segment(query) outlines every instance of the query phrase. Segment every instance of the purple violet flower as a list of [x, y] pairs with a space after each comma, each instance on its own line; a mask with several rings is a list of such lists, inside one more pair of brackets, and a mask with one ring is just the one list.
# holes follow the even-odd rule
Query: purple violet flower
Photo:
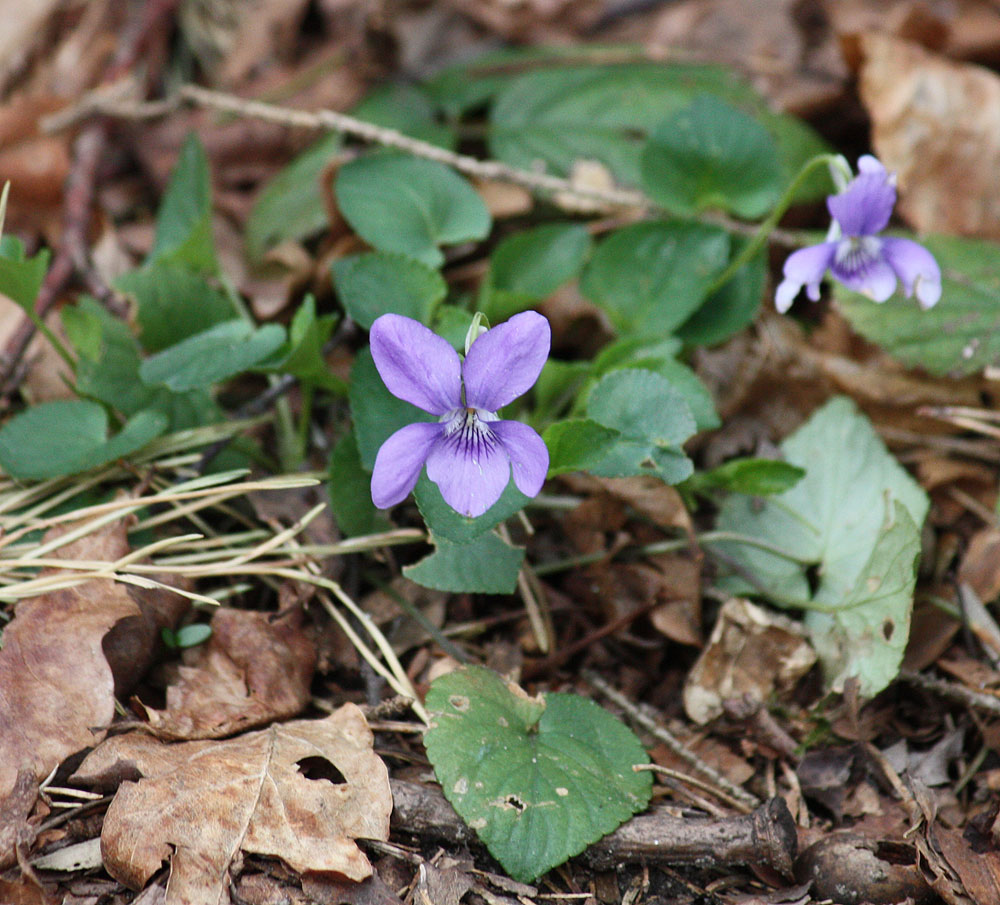
[[384, 442], [376, 457], [371, 484], [372, 500], [378, 508], [388, 508], [401, 502], [413, 489], [426, 462], [428, 479], [437, 484], [446, 502], [460, 514], [475, 517], [483, 514], [498, 500], [513, 474], [515, 484], [525, 495], [534, 496], [540, 491], [548, 469], [549, 455], [541, 436], [521, 422], [500, 420], [496, 412], [526, 392], [536, 381], [550, 350], [551, 332], [546, 318], [532, 311], [520, 313], [474, 339], [463, 362], [448, 342], [415, 320], [394, 314], [381, 315], [373, 324], [370, 333], [371, 352], [378, 371], [390, 393], [438, 417], [436, 422], [417, 422], [399, 429]]
[[896, 200], [895, 178], [874, 156], [866, 155], [858, 159], [858, 175], [847, 184], [839, 194], [828, 196], [827, 205], [833, 221], [826, 241], [794, 252], [785, 260], [784, 279], [776, 289], [775, 306], [780, 313], [787, 311], [804, 285], [811, 301], [819, 300], [819, 284], [827, 272], [851, 290], [863, 293], [877, 302], [883, 302], [892, 295], [899, 279], [908, 297], [914, 294], [922, 308], [931, 308], [939, 299], [942, 291], [940, 269], [932, 254], [916, 242], [902, 238], [878, 236], [888, 223]]

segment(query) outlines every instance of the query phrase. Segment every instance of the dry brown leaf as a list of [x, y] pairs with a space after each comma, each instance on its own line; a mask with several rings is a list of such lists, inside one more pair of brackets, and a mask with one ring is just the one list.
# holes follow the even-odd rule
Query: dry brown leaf
[[23, 876], [12, 880], [6, 880], [0, 877], [0, 900], [7, 905], [50, 905], [51, 900], [46, 892], [28, 878]]
[[278, 58], [288, 59], [294, 55], [297, 35], [308, 5], [306, 0], [259, 0], [254, 3], [239, 3], [234, 6], [240, 13], [239, 23], [233, 31], [227, 52], [219, 68], [218, 80], [221, 85], [235, 87], [243, 83], [253, 70]]
[[1000, 167], [1000, 77], [981, 66], [953, 62], [908, 42], [875, 32], [860, 37], [862, 59], [858, 89], [872, 119], [872, 142], [878, 157], [899, 176], [900, 212], [916, 229], [1000, 238], [1000, 185], [995, 176]]
[[354, 704], [346, 704], [324, 720], [290, 722], [225, 741], [197, 741], [166, 744], [138, 732], [112, 738], [89, 754], [72, 780], [105, 787], [131, 775], [139, 781], [123, 781], [106, 815], [102, 833], [102, 852], [108, 873], [131, 888], [141, 889], [166, 860], [171, 860], [166, 903], [215, 905], [229, 901], [229, 873], [243, 852], [281, 858], [295, 872], [335, 872], [357, 881], [370, 876], [373, 868], [353, 840], [357, 838], [387, 839], [392, 802], [386, 767], [372, 750], [373, 737], [363, 714]]
[[492, 31], [496, 32], [511, 40], [531, 39], [536, 42], [559, 40], [565, 41], [566, 36], [594, 25], [600, 19], [603, 4], [594, 0], [445, 0], [448, 4]]
[[216, 611], [211, 623], [212, 635], [208, 643], [193, 651], [193, 663], [179, 667], [180, 680], [167, 689], [167, 708], [162, 711], [143, 708], [144, 716], [158, 737], [183, 740], [219, 738], [299, 714], [309, 701], [309, 689], [316, 663], [316, 650], [301, 626], [301, 610], [293, 609], [282, 616], [226, 608]]
[[653, 559], [660, 577], [660, 585], [655, 594], [665, 602], [650, 612], [650, 621], [659, 632], [676, 642], [697, 647], [702, 646], [701, 619], [701, 558], [693, 559], [677, 554], [657, 556]]
[[62, 0], [4, 0], [0, 5], [0, 20], [6, 24], [0, 32], [0, 94], [4, 91], [9, 81], [20, 72], [32, 55], [44, 41], [47, 21], [58, 11]]
[[958, 575], [959, 581], [968, 584], [982, 601], [990, 602], [1000, 597], [1000, 531], [994, 528], [985, 528], [973, 535], [960, 565]]
[[974, 851], [960, 830], [935, 826], [934, 837], [946, 860], [958, 875], [965, 890], [977, 905], [989, 905], [1000, 901], [1000, 854], [996, 851]]
[[[65, 757], [101, 740], [114, 714], [114, 693], [128, 687], [149, 662], [160, 626], [172, 623], [186, 602], [169, 592], [143, 592], [134, 599], [125, 586], [108, 579], [94, 579], [84, 584], [24, 600], [16, 608], [14, 619], [5, 627], [0, 658], [0, 798], [8, 794], [14, 785], [19, 767], [28, 762], [41, 780]], [[129, 553], [125, 523], [120, 521], [58, 549], [54, 555], [67, 559], [113, 561]], [[50, 530], [47, 540], [60, 536], [67, 528]]]
[[816, 662], [816, 654], [806, 640], [803, 630], [788, 618], [767, 611], [743, 599], [733, 598], [724, 604], [707, 645], [686, 679], [683, 696], [685, 712], [695, 723], [704, 724], [722, 713], [722, 702], [728, 698], [749, 693], [758, 701], [767, 701], [774, 691], [788, 691]]
[[815, 0], [759, 0], [751, 4], [742, 0], [687, 0], [665, 5], [637, 38], [653, 51], [664, 54], [683, 47], [683, 53], [695, 55], [699, 61], [719, 63], [733, 67], [748, 76], [756, 88], [782, 110], [805, 114], [829, 107], [842, 93], [849, 74], [839, 52], [827, 15], [828, 4]]
[[8, 795], [0, 798], [0, 871], [16, 863], [15, 847], [20, 843], [29, 849], [35, 838], [36, 830], [28, 824], [27, 819], [38, 797], [38, 786], [34, 772], [29, 764], [18, 772], [13, 788]]

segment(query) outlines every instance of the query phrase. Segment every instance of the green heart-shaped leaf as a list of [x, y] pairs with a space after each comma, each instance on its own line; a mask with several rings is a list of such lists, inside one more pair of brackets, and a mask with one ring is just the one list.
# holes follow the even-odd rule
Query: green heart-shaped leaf
[[633, 765], [649, 762], [640, 742], [627, 727], [590, 700], [571, 694], [551, 693], [535, 699], [485, 668], [472, 666], [442, 676], [432, 684], [425, 701], [433, 721], [423, 740], [446, 797], [514, 879], [529, 882], [586, 848], [648, 805], [651, 793], [651, 773], [633, 771]]

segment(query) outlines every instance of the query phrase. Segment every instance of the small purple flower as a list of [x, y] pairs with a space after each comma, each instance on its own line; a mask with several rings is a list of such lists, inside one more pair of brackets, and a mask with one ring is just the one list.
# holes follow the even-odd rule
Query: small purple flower
[[787, 311], [802, 287], [806, 287], [808, 297], [814, 301], [819, 300], [819, 284], [829, 269], [833, 277], [852, 290], [863, 293], [877, 302], [884, 302], [895, 291], [898, 278], [908, 296], [915, 294], [921, 307], [930, 309], [939, 299], [942, 291], [940, 270], [932, 254], [919, 244], [904, 238], [878, 236], [888, 223], [896, 200], [895, 179], [876, 158], [866, 154], [858, 160], [859, 172], [839, 194], [828, 196], [827, 206], [833, 219], [827, 241], [793, 252], [784, 263], [784, 279], [776, 289], [775, 304], [779, 313]]
[[463, 362], [449, 343], [415, 320], [394, 314], [380, 315], [370, 330], [371, 351], [378, 371], [390, 393], [438, 417], [436, 422], [418, 422], [399, 429], [383, 443], [376, 457], [371, 484], [372, 500], [378, 508], [388, 508], [401, 502], [413, 489], [426, 462], [428, 479], [437, 484], [446, 502], [459, 513], [473, 517], [484, 514], [499, 498], [513, 474], [515, 484], [525, 495], [534, 496], [540, 491], [548, 469], [549, 455], [542, 438], [531, 428], [521, 422], [500, 420], [496, 412], [526, 392], [536, 381], [549, 353], [551, 332], [546, 318], [529, 310], [481, 334], [471, 345]]

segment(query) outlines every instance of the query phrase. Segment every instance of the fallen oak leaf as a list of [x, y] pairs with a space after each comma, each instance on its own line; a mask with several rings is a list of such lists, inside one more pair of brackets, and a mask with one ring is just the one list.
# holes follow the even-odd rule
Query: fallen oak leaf
[[179, 740], [220, 738], [299, 714], [309, 701], [311, 682], [316, 663], [316, 649], [301, 627], [301, 610], [293, 609], [282, 615], [223, 608], [216, 611], [211, 621], [212, 635], [207, 644], [192, 651], [192, 663], [179, 667], [179, 681], [166, 689], [166, 710], [158, 711], [138, 704], [154, 733], [161, 738]]
[[[40, 781], [68, 756], [101, 740], [114, 715], [114, 693], [132, 685], [151, 660], [159, 626], [176, 622], [187, 603], [178, 595], [159, 591], [152, 595], [142, 590], [134, 596], [126, 586], [107, 578], [96, 578], [74, 587], [58, 589], [20, 602], [10, 623], [5, 627], [0, 652], [0, 800], [14, 788], [19, 767], [28, 762]], [[121, 520], [60, 547], [54, 555], [64, 559], [115, 562], [129, 552], [125, 522]], [[53, 540], [75, 527], [71, 525], [47, 532], [45, 541]], [[57, 574], [59, 570], [45, 569], [41, 575]]]
[[229, 901], [229, 871], [243, 852], [280, 858], [298, 872], [336, 872], [358, 882], [373, 874], [371, 866], [353, 840], [357, 838], [387, 839], [392, 800], [386, 767], [372, 749], [373, 737], [361, 710], [347, 703], [326, 719], [293, 721], [224, 741], [192, 741], [167, 745], [145, 734], [133, 733], [109, 739], [86, 757], [72, 781], [104, 787], [122, 782], [105, 818], [101, 838], [105, 867], [114, 878], [134, 889], [141, 889], [166, 860], [171, 860], [166, 904], [211, 905]]

